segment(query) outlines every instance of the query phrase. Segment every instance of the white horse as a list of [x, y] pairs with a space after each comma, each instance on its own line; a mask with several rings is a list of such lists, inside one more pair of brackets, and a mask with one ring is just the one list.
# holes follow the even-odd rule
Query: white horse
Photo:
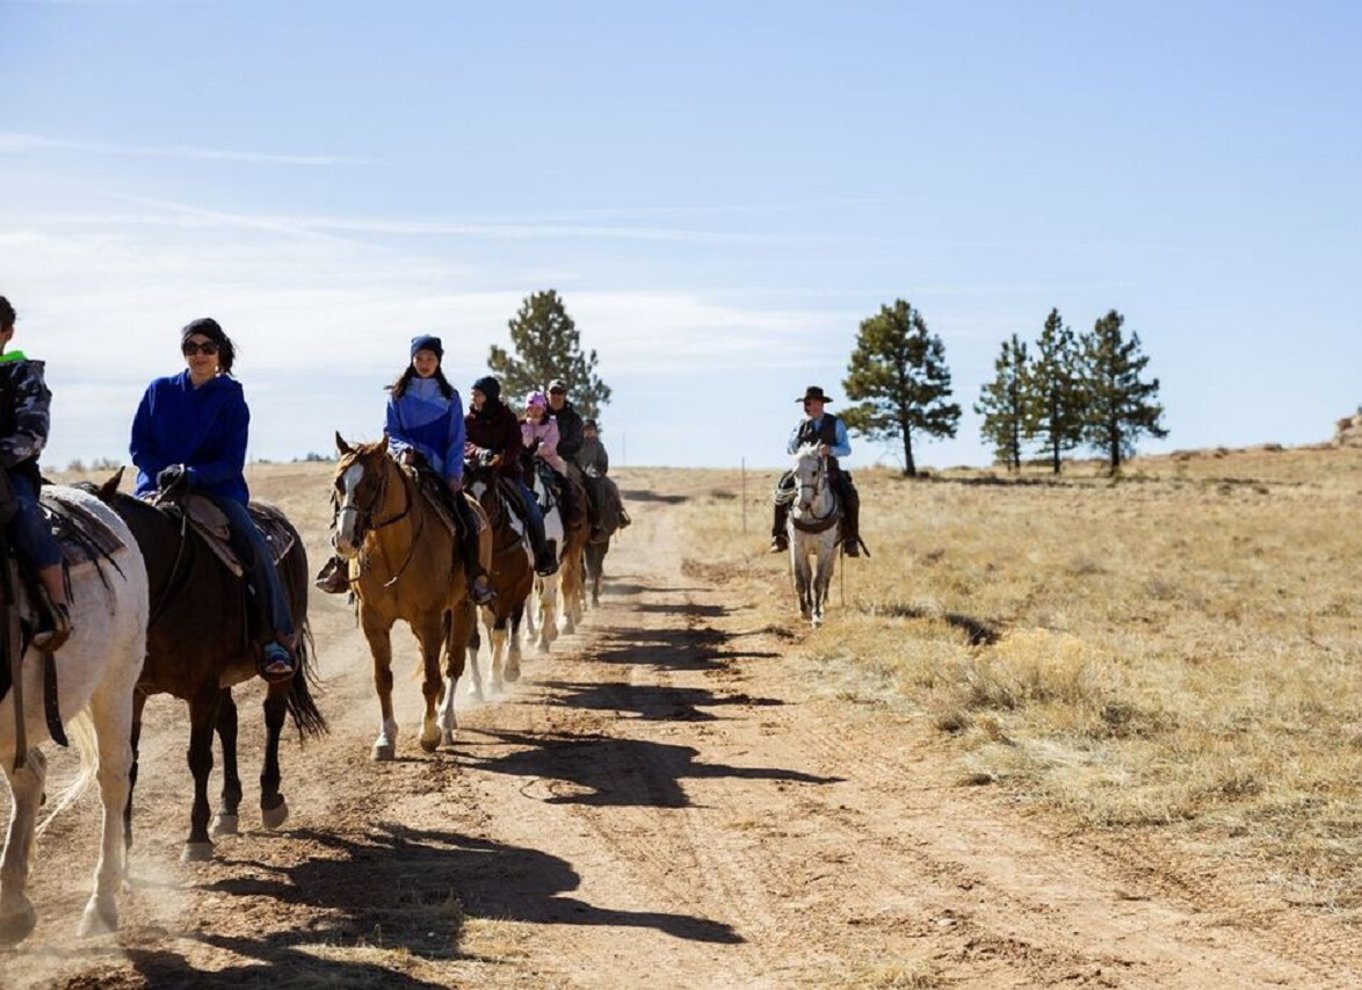
[[[559, 634], [558, 605], [560, 586], [560, 571], [548, 576], [535, 575], [532, 594], [534, 599], [527, 611], [528, 628], [532, 636], [537, 631], [537, 650], [541, 653], [548, 653]], [[545, 538], [556, 558], [561, 555], [565, 544], [566, 534], [561, 508], [557, 501], [551, 498], [536, 464], [535, 469], [529, 472], [531, 489], [540, 507], [544, 523]]]
[[[792, 473], [795, 485], [787, 521], [787, 532], [796, 592], [802, 617], [811, 621], [814, 628], [821, 625], [836, 558], [841, 508], [829, 482], [827, 458], [819, 454], [817, 445], [806, 445], [795, 452]], [[816, 558], [816, 567], [811, 570], [810, 557]]]
[[[93, 495], [67, 488], [48, 488], [67, 503], [75, 503], [106, 525], [125, 545], [99, 564], [82, 563], [70, 569], [72, 636], [54, 655], [57, 674], [59, 716], [80, 756], [80, 776], [56, 801], [52, 815], [70, 806], [95, 777], [100, 785], [103, 819], [101, 848], [92, 893], [78, 929], [84, 935], [115, 931], [118, 923], [117, 894], [125, 871], [124, 810], [128, 802], [133, 755], [131, 743], [134, 690], [144, 662], [149, 607], [147, 574], [140, 550], [125, 523]], [[38, 808], [43, 799], [47, 762], [38, 744], [51, 738], [44, 712], [44, 665], [42, 656], [30, 648], [23, 657], [21, 671], [26, 750], [17, 754], [14, 686], [0, 701], [0, 756], [13, 798], [13, 810], [0, 869], [0, 944], [11, 945], [29, 936], [36, 923], [36, 914], [25, 893]], [[16, 770], [16, 755], [25, 764]]]

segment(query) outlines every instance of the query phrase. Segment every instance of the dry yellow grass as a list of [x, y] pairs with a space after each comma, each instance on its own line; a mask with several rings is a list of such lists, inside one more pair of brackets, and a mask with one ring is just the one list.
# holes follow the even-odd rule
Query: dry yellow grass
[[[801, 649], [819, 678], [841, 695], [917, 714], [958, 741], [962, 782], [996, 782], [1059, 807], [1089, 827], [1160, 827], [1207, 855], [1234, 858], [1262, 878], [1284, 885], [1287, 898], [1357, 918], [1362, 901], [1362, 708], [1358, 700], [1362, 604], [1362, 450], [1259, 448], [1137, 460], [1115, 484], [1091, 464], [1075, 465], [1058, 481], [1035, 469], [1014, 480], [1002, 472], [951, 470], [914, 483], [884, 471], [862, 471], [863, 531], [875, 557], [848, 563], [843, 606], [835, 578], [829, 624], [801, 639]], [[683, 492], [693, 577], [753, 582], [765, 621], [799, 629], [784, 558], [766, 555], [771, 476], [748, 474], [747, 533], [743, 532], [738, 472], [632, 472], [624, 487]]]

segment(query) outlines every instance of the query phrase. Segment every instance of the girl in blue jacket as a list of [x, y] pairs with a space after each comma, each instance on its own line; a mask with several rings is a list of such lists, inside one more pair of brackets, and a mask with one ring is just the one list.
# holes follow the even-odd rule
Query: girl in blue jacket
[[183, 327], [181, 349], [188, 368], [179, 374], [153, 380], [145, 392], [133, 421], [130, 452], [138, 471], [135, 493], [140, 497], [191, 490], [208, 497], [228, 516], [234, 547], [243, 561], [252, 565], [255, 589], [264, 595], [273, 636], [264, 646], [260, 672], [267, 681], [283, 680], [294, 674], [296, 636], [288, 602], [268, 544], [246, 510], [250, 495], [243, 475], [250, 417], [241, 384], [231, 374], [236, 348], [214, 319], [198, 319]]

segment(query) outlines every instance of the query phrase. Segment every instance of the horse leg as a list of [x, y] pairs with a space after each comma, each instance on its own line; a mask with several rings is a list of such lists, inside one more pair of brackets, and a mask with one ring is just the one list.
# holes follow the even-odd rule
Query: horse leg
[[478, 656], [481, 645], [481, 636], [480, 627], [484, 625], [490, 628], [492, 622], [490, 610], [483, 608], [479, 610], [475, 608], [466, 646], [467, 668], [470, 674], [470, 696], [479, 703], [485, 699]]
[[564, 590], [564, 609], [573, 628], [580, 625], [583, 620], [583, 602], [584, 596], [582, 555], [574, 549], [568, 556], [561, 581], [561, 585]]
[[445, 686], [439, 719], [442, 745], [453, 746], [457, 727], [455, 711], [456, 687], [466, 665], [466, 650], [472, 624], [476, 622], [476, 613], [471, 602], [466, 599], [456, 604], [447, 617], [446, 638], [444, 646]]
[[220, 691], [215, 680], [201, 684], [190, 702], [190, 742], [187, 761], [194, 780], [194, 798], [191, 813], [191, 831], [181, 856], [183, 862], [204, 861], [212, 858], [213, 846], [208, 833], [210, 806], [208, 795], [208, 783], [213, 764], [212, 739], [217, 721], [220, 698]]
[[443, 613], [426, 614], [412, 624], [421, 653], [423, 677], [422, 689], [425, 705], [419, 742], [424, 752], [434, 753], [441, 742], [441, 731], [436, 718], [436, 709], [440, 702], [444, 687], [440, 666], [440, 655], [445, 639], [444, 618]]
[[133, 700], [131, 729], [129, 734], [132, 758], [129, 774], [129, 791], [123, 814], [124, 820], [124, 834], [125, 854], [131, 849], [133, 838], [132, 820], [133, 796], [138, 776], [138, 756], [143, 713], [147, 696], [139, 687], [134, 693]]
[[522, 657], [520, 629], [526, 606], [522, 603], [514, 607], [510, 618], [509, 639], [509, 649], [505, 674], [506, 682], [515, 683], [520, 679]]
[[810, 570], [807, 558], [803, 553], [796, 549], [796, 544], [792, 541], [791, 548], [795, 585], [798, 602], [802, 619], [807, 619], [811, 618], [810, 585]]
[[540, 630], [537, 647], [540, 653], [547, 653], [551, 651], [552, 644], [558, 636], [557, 601], [559, 590], [559, 576], [555, 574], [547, 577], [536, 577], [536, 584], [539, 590]]
[[279, 749], [287, 712], [287, 697], [291, 687], [291, 680], [269, 685], [262, 707], [266, 729], [266, 743], [260, 779], [262, 823], [268, 828], [274, 829], [282, 826], [287, 819], [289, 812], [286, 800], [281, 791], [282, 774], [279, 759]]
[[213, 821], [212, 834], [217, 836], [238, 834], [239, 804], [243, 793], [237, 766], [238, 711], [230, 688], [222, 688], [220, 694], [219, 709], [216, 728], [222, 752], [223, 768], [223, 788], [221, 794], [221, 806]]
[[504, 690], [503, 669], [505, 661], [508, 616], [498, 615], [489, 633], [491, 658], [491, 690], [493, 694], [501, 694]]
[[392, 700], [393, 678], [391, 663], [390, 629], [376, 616], [361, 607], [361, 626], [369, 646], [373, 663], [373, 677], [380, 704], [381, 714], [381, 726], [371, 752], [372, 759], [376, 761], [388, 761], [394, 759], [398, 728], [393, 712]]
[[78, 934], [85, 936], [116, 931], [118, 926], [117, 896], [125, 870], [124, 820], [123, 813], [129, 802], [133, 756], [130, 727], [132, 712], [129, 682], [102, 685], [92, 696], [90, 710], [96, 733], [98, 746], [97, 776], [102, 798], [102, 838], [100, 855], [96, 866], [94, 890], [82, 916]]
[[35, 748], [28, 750], [25, 768], [13, 771], [9, 753], [1, 756], [13, 798], [13, 813], [10, 821], [3, 857], [0, 861], [0, 946], [14, 945], [26, 939], [36, 926], [36, 914], [25, 892], [37, 811], [42, 799], [46, 768], [45, 756]]
[[824, 619], [825, 606], [833, 568], [835, 544], [829, 546], [829, 541], [825, 541], [820, 547], [817, 557], [816, 571], [813, 583], [813, 626], [818, 627]]

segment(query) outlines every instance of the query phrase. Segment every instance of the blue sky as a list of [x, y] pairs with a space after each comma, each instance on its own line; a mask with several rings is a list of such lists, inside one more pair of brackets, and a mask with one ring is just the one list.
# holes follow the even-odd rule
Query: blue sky
[[[383, 385], [403, 367], [412, 334], [441, 333], [453, 382], [471, 383], [525, 294], [552, 286], [562, 294], [615, 397], [603, 418], [615, 458], [635, 465], [778, 465], [805, 384], [818, 383], [838, 398], [859, 321], [903, 296], [943, 339], [963, 417], [957, 439], [918, 443], [919, 466], [988, 463], [972, 407], [1006, 336], [1036, 337], [1051, 306], [1081, 330], [1114, 307], [1140, 335], [1162, 389], [1170, 437], [1143, 450], [1321, 440], [1361, 402], [1362, 134], [1355, 121], [1362, 98], [1362, 6], [1339, 3], [723, 3], [31, 2], [0, 2], [0, 289], [22, 313], [17, 346], [48, 361], [55, 416], [47, 463], [124, 454], [130, 417], [148, 379], [179, 369], [178, 328], [194, 316], [215, 315], [241, 347], [238, 369], [254, 413], [251, 456], [279, 460], [330, 447], [332, 431], [372, 438], [382, 429]], [[894, 463], [894, 450], [860, 442], [851, 464]]]

